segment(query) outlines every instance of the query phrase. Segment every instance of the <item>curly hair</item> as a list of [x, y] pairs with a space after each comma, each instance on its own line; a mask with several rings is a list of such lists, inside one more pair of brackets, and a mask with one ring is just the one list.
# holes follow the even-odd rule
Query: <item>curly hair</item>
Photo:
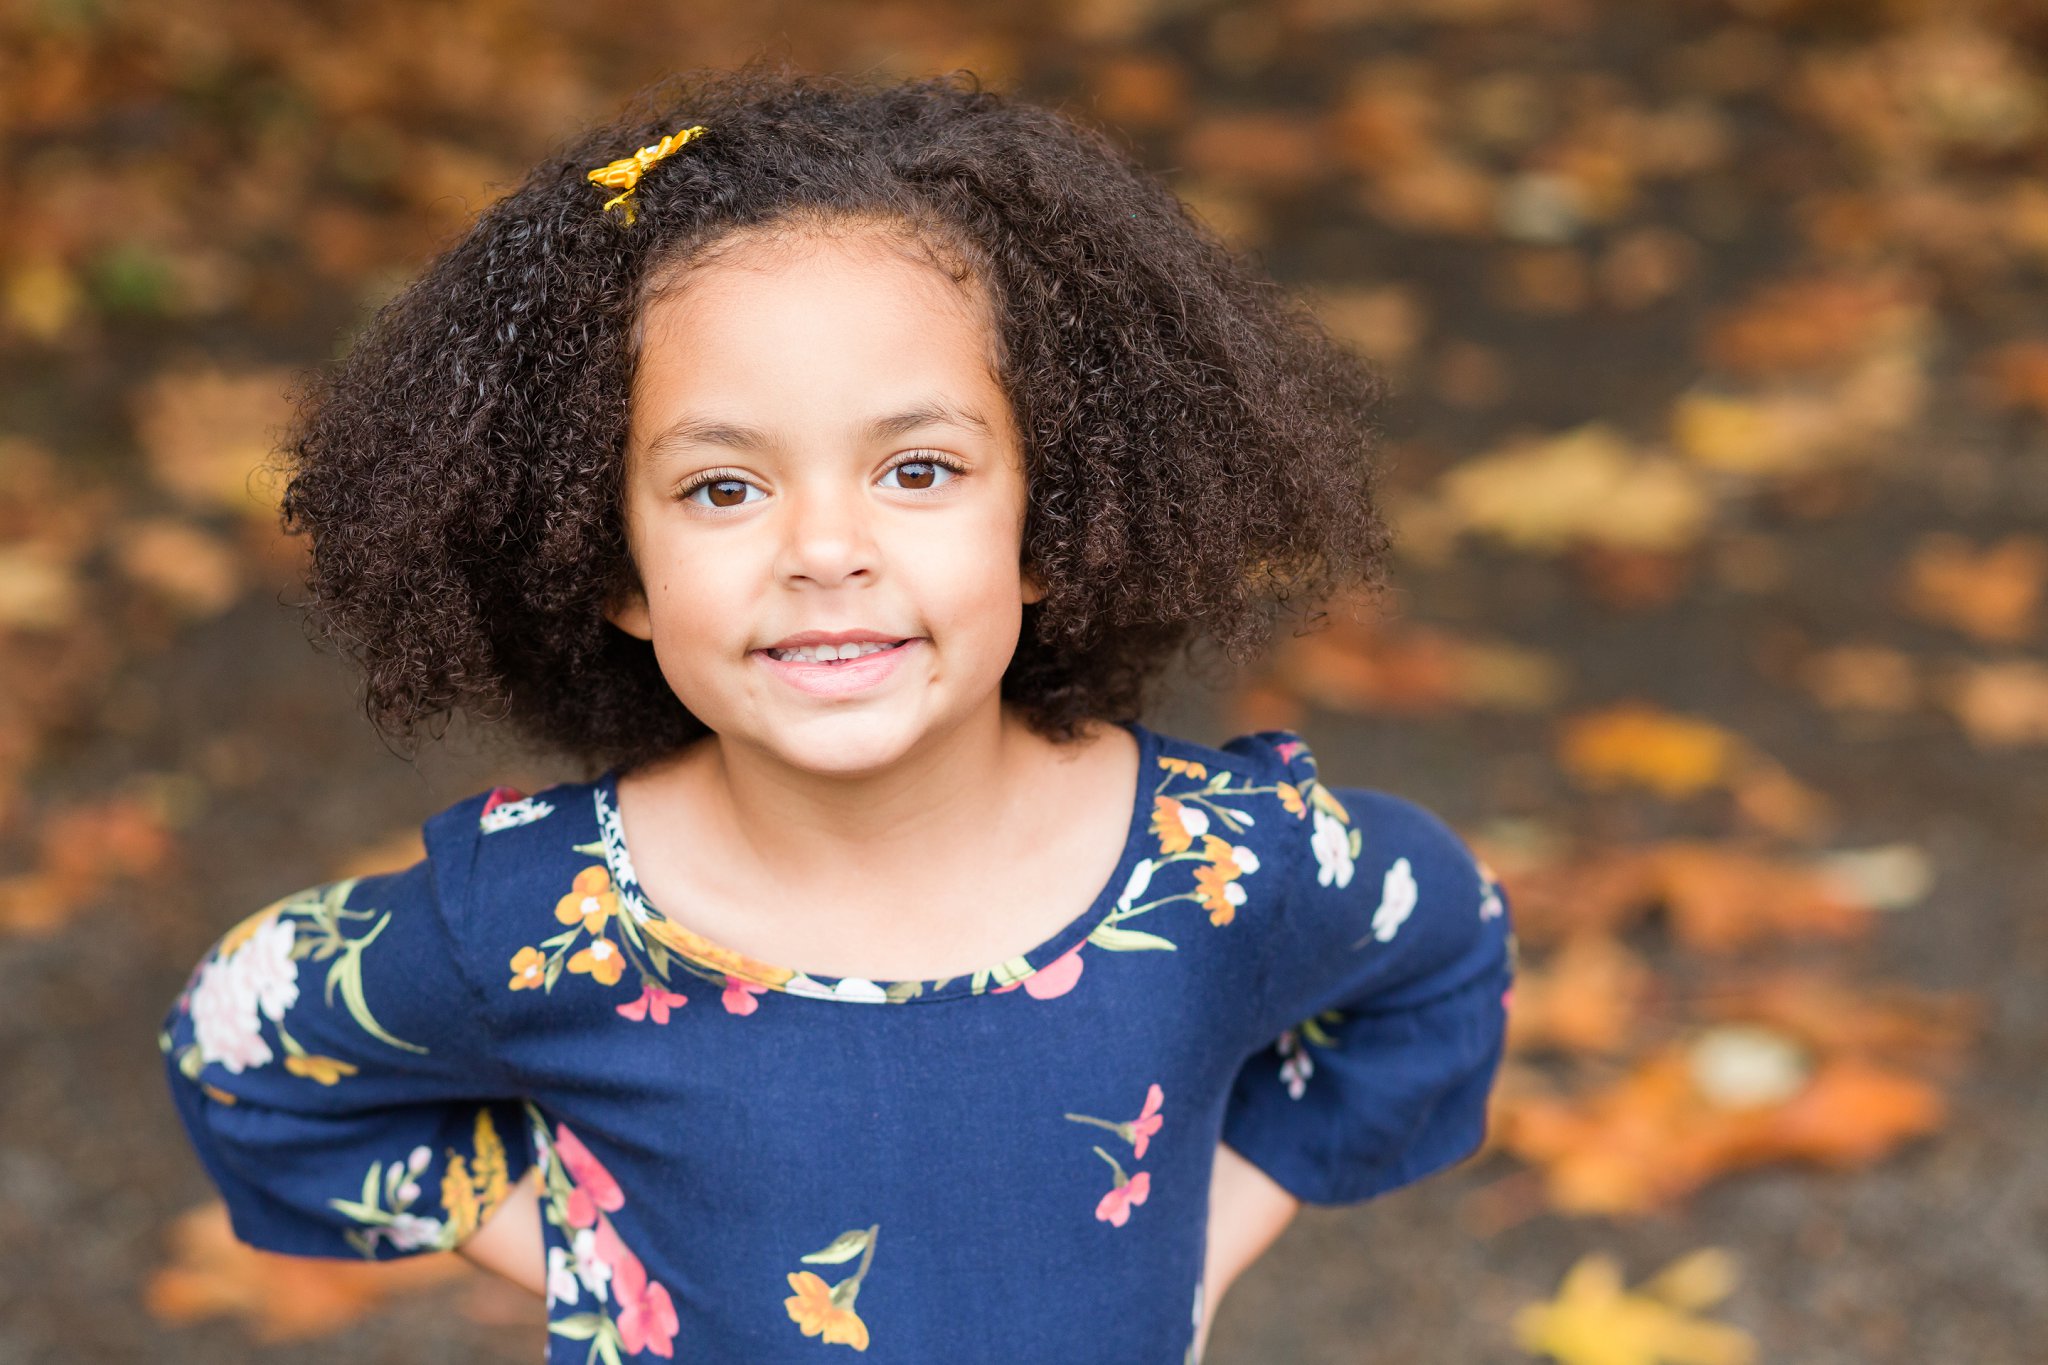
[[[307, 626], [363, 668], [365, 714], [390, 737], [462, 710], [588, 764], [632, 768], [677, 750], [708, 731], [666, 684], [650, 645], [606, 621], [603, 608], [638, 582], [627, 549], [623, 502], [629, 406], [643, 308], [677, 274], [737, 232], [841, 220], [896, 223], [985, 288], [1005, 392], [1024, 448], [1028, 494], [1022, 553], [1046, 595], [1025, 608], [1022, 637], [999, 690], [1038, 734], [1069, 741], [1089, 719], [1135, 719], [1149, 684], [1184, 645], [1206, 638], [1246, 663], [1268, 637], [1272, 609], [1381, 585], [1388, 534], [1374, 500], [1383, 378], [1333, 339], [1309, 308], [1226, 244], [1103, 134], [1044, 107], [987, 90], [968, 72], [873, 87], [755, 59], [739, 69], [671, 75], [543, 161], [369, 320], [343, 359], [305, 380], [285, 442], [284, 530], [311, 533]], [[586, 172], [698, 122], [709, 130], [643, 174], [630, 226]]]

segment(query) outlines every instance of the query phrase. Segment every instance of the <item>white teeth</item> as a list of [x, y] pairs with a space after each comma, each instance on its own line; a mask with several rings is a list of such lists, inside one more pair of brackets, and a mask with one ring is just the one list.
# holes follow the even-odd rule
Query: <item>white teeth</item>
[[842, 645], [809, 646], [795, 649], [771, 649], [766, 652], [780, 661], [797, 661], [818, 662], [860, 657], [894, 647], [896, 645], [876, 642], [862, 642]]

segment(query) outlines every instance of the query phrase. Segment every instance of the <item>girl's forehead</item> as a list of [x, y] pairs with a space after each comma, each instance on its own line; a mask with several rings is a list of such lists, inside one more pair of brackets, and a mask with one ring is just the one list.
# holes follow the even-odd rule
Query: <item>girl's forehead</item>
[[636, 323], [636, 390], [657, 382], [664, 387], [698, 388], [743, 380], [766, 387], [794, 381], [805, 367], [843, 376], [910, 368], [965, 375], [979, 358], [981, 374], [999, 386], [994, 308], [978, 279], [958, 280], [941, 264], [889, 234], [837, 232], [827, 234], [781, 235], [722, 248], [677, 274], [653, 293]]

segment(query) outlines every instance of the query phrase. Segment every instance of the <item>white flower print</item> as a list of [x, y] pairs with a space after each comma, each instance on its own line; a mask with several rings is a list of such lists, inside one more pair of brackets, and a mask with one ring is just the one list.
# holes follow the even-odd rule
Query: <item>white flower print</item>
[[1318, 882], [1324, 886], [1348, 887], [1353, 875], [1354, 865], [1349, 844], [1349, 831], [1346, 825], [1318, 806], [1313, 810], [1314, 824], [1312, 845], [1318, 864]]
[[409, 1250], [437, 1245], [443, 1234], [443, 1225], [440, 1221], [406, 1213], [394, 1213], [387, 1231], [394, 1246], [401, 1250]]
[[279, 1021], [298, 996], [298, 971], [292, 953], [295, 937], [295, 921], [279, 917], [260, 926], [233, 954], [261, 1012], [273, 1021]]
[[578, 1230], [572, 1242], [575, 1274], [585, 1288], [600, 1302], [605, 1298], [613, 1269], [596, 1253], [594, 1229]]
[[1281, 1034], [1276, 1046], [1283, 1059], [1279, 1074], [1291, 1097], [1298, 1100], [1304, 1093], [1307, 1079], [1313, 1074], [1314, 1066], [1308, 1051], [1294, 1030], [1288, 1029]]
[[1153, 859], [1146, 858], [1140, 860], [1133, 869], [1118, 902], [1118, 910], [1129, 911], [1134, 902], [1146, 892], [1157, 865]]
[[1497, 885], [1489, 880], [1484, 886], [1484, 897], [1479, 909], [1479, 917], [1484, 920], [1500, 917], [1504, 912], [1504, 904]]
[[1381, 942], [1389, 941], [1417, 904], [1417, 887], [1409, 861], [1404, 857], [1397, 859], [1384, 876], [1382, 900], [1372, 919], [1372, 934]]
[[201, 1062], [218, 1062], [233, 1074], [269, 1062], [274, 1054], [260, 1032], [255, 994], [247, 979], [239, 953], [207, 961], [190, 997], [190, 1011]]
[[532, 823], [552, 813], [553, 806], [532, 796], [522, 799], [500, 803], [480, 817], [479, 827], [483, 833], [492, 833]]
[[819, 999], [863, 1003], [888, 1003], [888, 998], [884, 989], [873, 981], [855, 977], [841, 978], [834, 987], [815, 979], [799, 972], [783, 985], [788, 993]]
[[546, 1297], [550, 1310], [558, 1303], [574, 1305], [580, 1298], [578, 1278], [568, 1254], [562, 1247], [549, 1247], [547, 1260]]
[[1230, 858], [1243, 875], [1249, 875], [1259, 870], [1260, 862], [1254, 850], [1244, 845], [1233, 845], [1230, 850]]

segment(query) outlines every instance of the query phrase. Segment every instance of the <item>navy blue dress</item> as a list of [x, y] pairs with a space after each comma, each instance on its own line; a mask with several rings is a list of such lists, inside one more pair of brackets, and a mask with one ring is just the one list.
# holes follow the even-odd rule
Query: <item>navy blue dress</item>
[[957, 978], [895, 982], [810, 975], [726, 950], [646, 900], [620, 832], [614, 772], [526, 795], [502, 788], [470, 797], [425, 822], [426, 858], [402, 871], [325, 883], [282, 898], [232, 928], [194, 970], [159, 1038], [181, 1120], [245, 1243], [293, 1255], [386, 1259], [456, 1247], [535, 1166], [541, 1175], [551, 1365], [661, 1358], [770, 1365], [844, 1347], [884, 1361], [1190, 1361], [1199, 1322], [1212, 1159], [1221, 1140], [1310, 1204], [1353, 1204], [1453, 1165], [1479, 1149], [1502, 1050], [1516, 943], [1495, 878], [1443, 822], [1409, 800], [1371, 789], [1322, 786], [1310, 747], [1289, 730], [1256, 731], [1211, 748], [1130, 724], [1142, 757], [1122, 862], [1092, 904], [1034, 951]]

